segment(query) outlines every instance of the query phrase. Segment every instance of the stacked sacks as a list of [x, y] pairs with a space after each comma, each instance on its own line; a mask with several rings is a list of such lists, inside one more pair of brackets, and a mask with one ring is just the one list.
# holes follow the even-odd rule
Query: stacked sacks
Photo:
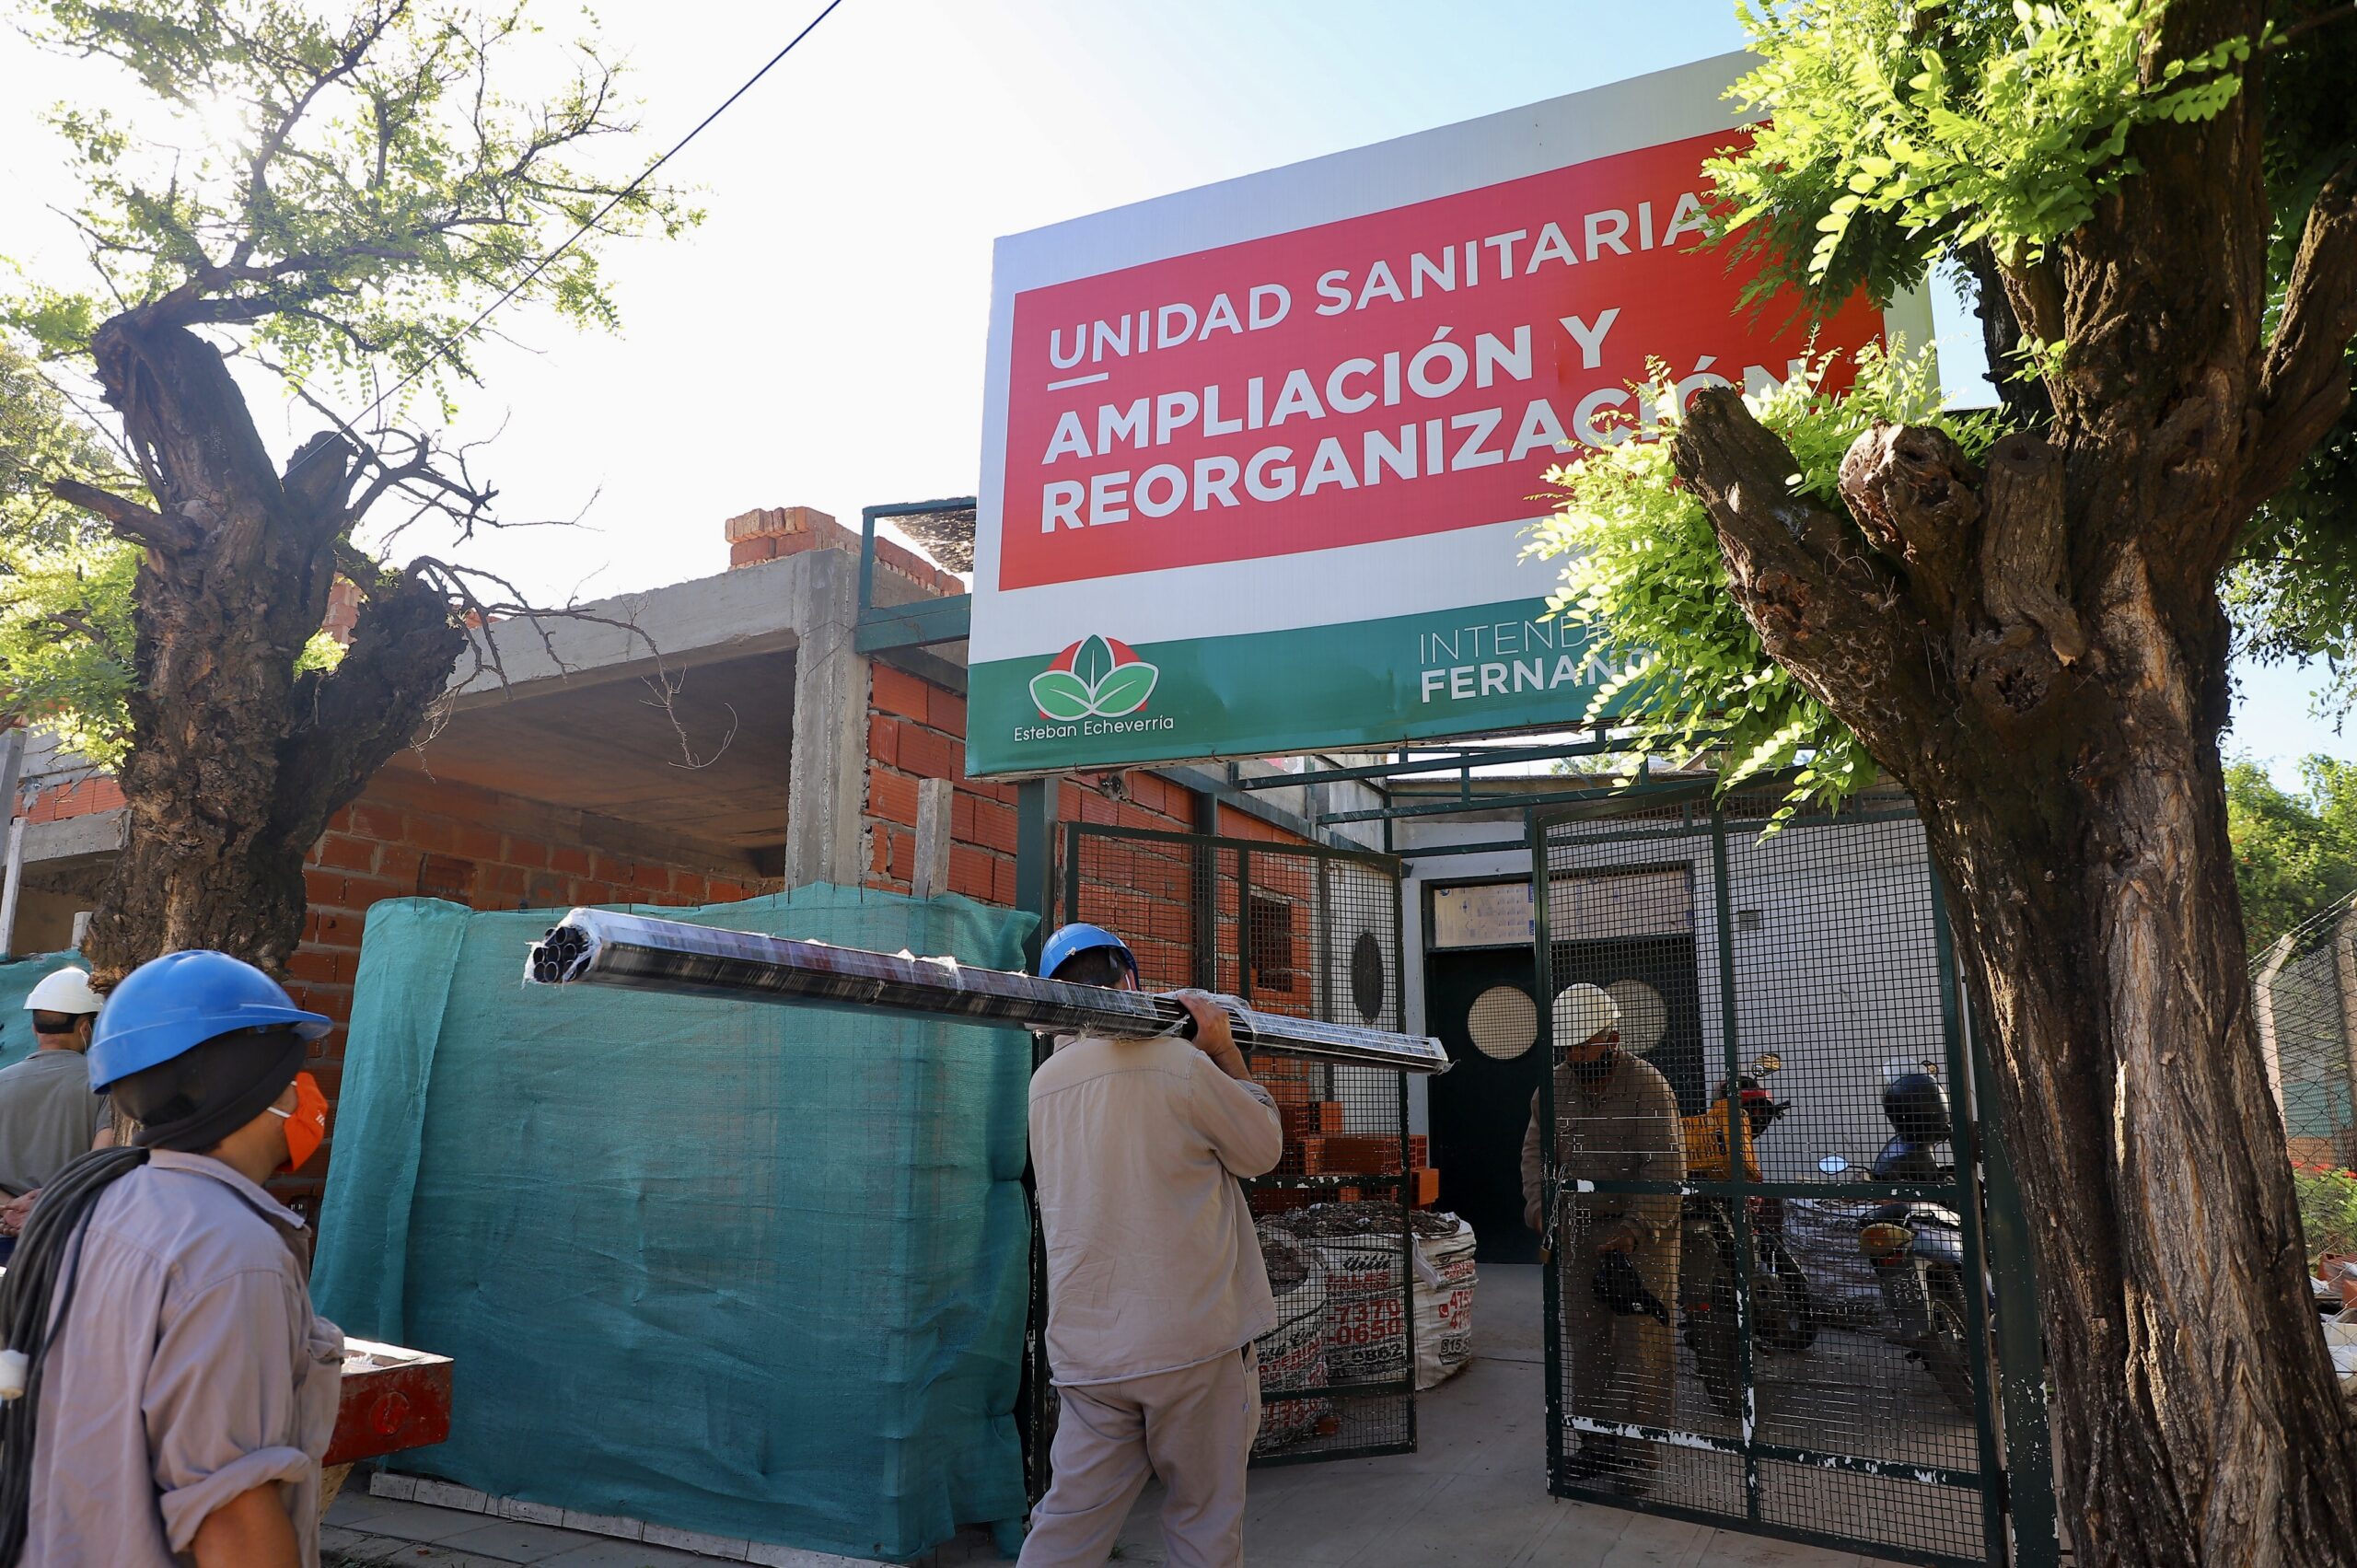
[[[1263, 1222], [1299, 1239], [1323, 1263], [1328, 1373], [1334, 1387], [1400, 1381], [1408, 1376], [1408, 1276], [1402, 1274], [1401, 1210], [1396, 1203], [1363, 1201], [1318, 1204]], [[1454, 1214], [1408, 1211], [1414, 1238], [1412, 1269], [1417, 1388], [1430, 1388], [1461, 1368], [1470, 1357], [1470, 1325], [1475, 1274], [1473, 1229]]]
[[1430, 1389], [1458, 1371], [1471, 1359], [1470, 1336], [1473, 1295], [1476, 1283], [1475, 1234], [1471, 1225], [1453, 1214], [1417, 1211], [1413, 1298], [1416, 1388]]
[[1329, 1383], [1326, 1269], [1320, 1256], [1265, 1218], [1258, 1225], [1263, 1258], [1278, 1315], [1277, 1327], [1256, 1342], [1263, 1408], [1256, 1451], [1265, 1451], [1298, 1442], [1331, 1428], [1331, 1402], [1322, 1398], [1267, 1399], [1269, 1394], [1326, 1388]]
[[1272, 1222], [1301, 1240], [1324, 1265], [1328, 1369], [1335, 1387], [1397, 1382], [1409, 1372], [1404, 1316], [1406, 1278], [1400, 1240], [1401, 1209], [1397, 1203], [1362, 1201], [1317, 1204], [1279, 1217]]

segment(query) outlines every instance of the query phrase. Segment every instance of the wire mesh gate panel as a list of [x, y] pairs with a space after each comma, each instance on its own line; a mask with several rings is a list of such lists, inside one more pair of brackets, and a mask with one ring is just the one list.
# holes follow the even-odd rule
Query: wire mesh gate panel
[[[2336, 1171], [2357, 1167], [2357, 909], [2344, 902], [2322, 912], [2280, 937], [2261, 953], [2253, 970], [2255, 1008], [2270, 1078], [2282, 1112], [2291, 1158], [2303, 1171]], [[2309, 1236], [2310, 1251], [2345, 1250], [2357, 1237]]]
[[2338, 1304], [2338, 1269], [2330, 1284], [2313, 1280], [2328, 1255], [2342, 1260], [2357, 1249], [2357, 903], [2342, 900], [2293, 928], [2260, 951], [2252, 970], [2255, 1011], [2271, 1087], [2282, 1113], [2312, 1282], [2328, 1306]]
[[[1250, 1063], [1284, 1119], [1284, 1154], [1276, 1172], [1244, 1181], [1279, 1309], [1279, 1327], [1259, 1343], [1263, 1414], [1254, 1463], [1275, 1464], [1412, 1451], [1416, 1440], [1408, 1103], [1404, 1075], [1391, 1071], [1261, 1056]], [[1261, 1010], [1391, 1029], [1403, 1028], [1401, 865], [1382, 854], [1093, 824], [1066, 823], [1058, 840], [1059, 921], [1086, 920], [1122, 935], [1139, 959], [1142, 985], [1155, 990], [1194, 986], [1235, 995]], [[1053, 1390], [1039, 1377], [1035, 1431], [1045, 1434]], [[1043, 1366], [1043, 1303], [1035, 1303], [1034, 1365]]]
[[[1921, 827], [1905, 807], [1875, 801], [1835, 819], [1802, 818], [1762, 838], [1776, 798], [1731, 796], [1719, 808], [1699, 789], [1567, 808], [1534, 819], [1533, 869], [1542, 1042], [1551, 1051], [1527, 1156], [1546, 1209], [1550, 1473], [1553, 1492], [1929, 1565], [2004, 1562], [2005, 1532], [1970, 1081], [1951, 953]], [[1622, 1057], [1582, 1074], [1593, 1006], [1566, 989], [1585, 982], [1617, 1002]]]

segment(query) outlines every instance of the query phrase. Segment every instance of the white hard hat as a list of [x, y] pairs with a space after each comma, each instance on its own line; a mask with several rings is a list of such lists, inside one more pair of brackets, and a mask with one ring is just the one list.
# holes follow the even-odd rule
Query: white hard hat
[[1557, 994], [1551, 1009], [1555, 1043], [1559, 1048], [1585, 1044], [1618, 1026], [1620, 1016], [1620, 1005], [1607, 991], [1592, 984], [1578, 981]]
[[94, 1014], [101, 1010], [101, 1000], [90, 986], [87, 973], [81, 970], [67, 968], [54, 971], [43, 979], [31, 990], [24, 1005], [25, 1010], [52, 1012], [69, 1015]]

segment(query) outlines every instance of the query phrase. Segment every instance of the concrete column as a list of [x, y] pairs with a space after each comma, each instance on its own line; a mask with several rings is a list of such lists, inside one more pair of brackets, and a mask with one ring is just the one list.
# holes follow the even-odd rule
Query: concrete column
[[934, 898], [949, 892], [949, 865], [953, 829], [954, 783], [946, 777], [919, 779], [911, 892], [917, 898]]
[[792, 621], [800, 640], [797, 647], [784, 877], [788, 888], [820, 882], [856, 886], [863, 878], [861, 824], [866, 785], [869, 663], [853, 646], [857, 610], [857, 559], [836, 551], [812, 551], [805, 555], [812, 571]]

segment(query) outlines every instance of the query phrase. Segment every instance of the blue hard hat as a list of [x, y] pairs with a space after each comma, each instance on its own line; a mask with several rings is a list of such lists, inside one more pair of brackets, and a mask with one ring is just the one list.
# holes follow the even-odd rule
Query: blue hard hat
[[289, 1027], [304, 1040], [319, 1039], [333, 1027], [329, 1017], [297, 1008], [284, 989], [258, 968], [218, 951], [191, 950], [167, 954], [135, 969], [109, 994], [87, 1056], [92, 1091], [102, 1092], [121, 1079], [176, 1057], [208, 1040], [244, 1029]]
[[1106, 948], [1117, 948], [1133, 974], [1138, 970], [1135, 958], [1124, 941], [1113, 933], [1099, 926], [1083, 923], [1072, 923], [1060, 927], [1042, 945], [1039, 962], [1039, 974], [1044, 977], [1052, 977], [1066, 960], [1084, 952]]

